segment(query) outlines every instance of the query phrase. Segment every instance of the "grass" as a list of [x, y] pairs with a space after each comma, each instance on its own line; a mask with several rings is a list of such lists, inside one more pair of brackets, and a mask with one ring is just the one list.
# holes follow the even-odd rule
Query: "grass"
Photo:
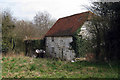
[[5, 78], [91, 78], [89, 77], [96, 78], [117, 78], [118, 76], [118, 72], [117, 74], [118, 69], [117, 64], [113, 63], [111, 63], [112, 69], [111, 68], [107, 63], [99, 63], [85, 62], [87, 61], [80, 62], [80, 61], [72, 63], [70, 62], [58, 60], [57, 61], [52, 59], [44, 58], [32, 58], [23, 56], [19, 57], [5, 57], [5, 55], [2, 59], [2, 66], [3, 64], [2, 71], [2, 77]]

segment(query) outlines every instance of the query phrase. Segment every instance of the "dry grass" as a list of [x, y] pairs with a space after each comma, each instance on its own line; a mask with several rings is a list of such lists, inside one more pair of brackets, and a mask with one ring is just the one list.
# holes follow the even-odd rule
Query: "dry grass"
[[24, 55], [25, 57], [24, 52], [22, 52], [18, 54], [17, 54], [14, 52], [10, 52], [5, 54], [2, 53], [2, 57], [24, 57]]
[[57, 61], [52, 59], [44, 58], [33, 58], [27, 57], [23, 55], [19, 54], [20, 55], [10, 54], [12, 55], [8, 54], [10, 55], [3, 56], [2, 61], [3, 61], [2, 65], [3, 63], [2, 75], [3, 73], [2, 77], [7, 78], [64, 78], [62, 77], [67, 78], [87, 78], [91, 77], [96, 78], [96, 77], [101, 78], [117, 78], [118, 75], [116, 71], [117, 71], [117, 69], [116, 65], [112, 65], [114, 71], [115, 72], [111, 71], [111, 69], [108, 64], [104, 63], [94, 63], [83, 61], [78, 61], [73, 63], [65, 61], [57, 60]]

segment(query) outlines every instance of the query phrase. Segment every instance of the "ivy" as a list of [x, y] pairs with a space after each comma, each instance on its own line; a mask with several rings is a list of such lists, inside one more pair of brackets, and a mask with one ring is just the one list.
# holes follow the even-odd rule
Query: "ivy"
[[89, 48], [89, 44], [88, 41], [82, 38], [82, 35], [77, 35], [80, 33], [81, 29], [82, 28], [79, 28], [72, 37], [73, 37], [73, 42], [70, 43], [70, 45], [71, 45], [73, 50], [75, 51], [76, 57], [83, 57], [87, 52]]

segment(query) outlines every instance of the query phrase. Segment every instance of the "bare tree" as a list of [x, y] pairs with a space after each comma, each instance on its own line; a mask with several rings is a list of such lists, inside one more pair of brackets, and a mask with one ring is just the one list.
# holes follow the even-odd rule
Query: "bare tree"
[[12, 37], [13, 35], [15, 46], [15, 50], [14, 48], [15, 52], [19, 53], [20, 51], [24, 51], [25, 47], [24, 43], [24, 39], [28, 39], [32, 37], [35, 37], [37, 33], [36, 31], [38, 30], [36, 29], [31, 21], [27, 21], [21, 20], [20, 21], [16, 21], [15, 23], [15, 27], [16, 26], [12, 32]]
[[35, 26], [38, 28], [39, 32], [39, 33], [41, 36], [45, 34], [52, 26], [55, 22], [55, 19], [51, 19], [51, 15], [47, 12], [39, 12], [35, 15], [34, 20]]
[[17, 21], [15, 25], [16, 26], [13, 32], [13, 36], [17, 38], [24, 39], [28, 37], [32, 37], [35, 36], [36, 32], [36, 30], [34, 26], [33, 28], [33, 23], [29, 21], [25, 21], [24, 20], [20, 21]]

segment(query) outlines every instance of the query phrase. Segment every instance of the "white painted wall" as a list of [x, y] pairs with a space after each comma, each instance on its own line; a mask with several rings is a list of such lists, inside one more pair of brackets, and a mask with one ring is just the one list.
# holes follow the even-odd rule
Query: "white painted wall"
[[52, 56], [53, 57], [64, 59], [68, 60], [72, 60], [75, 56], [75, 54], [74, 50], [70, 50], [70, 46], [71, 48], [70, 44], [73, 40], [72, 37], [54, 37], [54, 41], [52, 41], [52, 37], [46, 37], [46, 52], [47, 54]]
[[92, 34], [88, 31], [90, 28], [89, 24], [91, 23], [88, 21], [86, 21], [81, 28], [81, 30], [79, 34], [77, 35], [82, 35], [83, 40], [84, 39], [88, 39], [86, 38], [92, 39]]

